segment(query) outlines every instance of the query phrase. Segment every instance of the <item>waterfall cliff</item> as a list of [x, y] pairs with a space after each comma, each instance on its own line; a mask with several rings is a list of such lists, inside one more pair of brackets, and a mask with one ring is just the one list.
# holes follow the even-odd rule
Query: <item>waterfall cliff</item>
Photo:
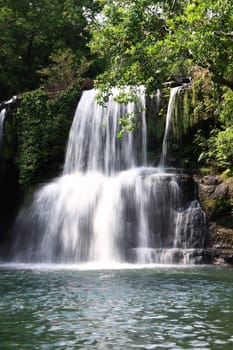
[[[30, 206], [21, 211], [16, 221], [16, 238], [12, 253], [13, 261], [59, 263], [79, 263], [90, 262], [107, 264], [128, 262], [137, 263], [185, 263], [194, 262], [196, 256], [205, 243], [205, 216], [197, 200], [195, 183], [189, 175], [165, 171], [164, 167], [166, 159], [166, 143], [169, 136], [169, 119], [171, 115], [176, 91], [172, 90], [161, 159], [163, 169], [146, 166], [146, 141], [145, 94], [141, 87], [137, 92], [137, 100], [128, 104], [120, 104], [113, 101], [118, 92], [115, 88], [105, 108], [95, 102], [96, 91], [92, 90], [84, 92], [76, 111], [68, 142], [63, 174], [37, 192]], [[125, 132], [122, 141], [117, 138], [119, 131], [119, 121], [125, 117], [134, 119], [135, 131]]]

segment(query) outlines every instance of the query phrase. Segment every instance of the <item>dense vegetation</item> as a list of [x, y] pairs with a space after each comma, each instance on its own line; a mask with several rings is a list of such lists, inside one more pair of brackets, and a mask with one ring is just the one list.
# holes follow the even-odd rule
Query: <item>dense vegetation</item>
[[97, 80], [103, 91], [108, 90], [109, 85], [127, 85], [145, 84], [149, 92], [153, 92], [173, 76], [188, 75], [194, 77], [193, 96], [193, 118], [198, 122], [194, 123], [191, 154], [194, 161], [199, 161], [201, 166], [207, 166], [211, 170], [223, 171], [227, 169], [230, 174], [233, 170], [233, 149], [231, 145], [233, 138], [233, 119], [232, 115], [233, 101], [233, 31], [232, 1], [228, 0], [222, 1], [211, 0], [179, 1], [153, 1], [149, 0], [117, 1], [100, 0], [103, 10], [101, 20], [93, 24], [91, 46], [93, 51], [105, 58], [106, 66], [104, 73], [99, 76]]
[[[94, 0], [80, 0], [76, 1], [68, 0], [20, 0], [0, 0], [0, 27], [1, 37], [0, 42], [1, 46], [0, 55], [0, 96], [1, 100], [9, 96], [33, 89], [38, 87], [41, 81], [41, 70], [43, 77], [46, 72], [44, 69], [49, 67], [51, 63], [60, 58], [67, 61], [67, 68], [75, 73], [87, 66], [87, 62], [89, 62], [89, 74], [96, 74], [92, 65], [93, 59], [87, 46], [90, 36], [88, 25], [92, 21], [99, 6]], [[72, 55], [72, 59], [65, 57], [61, 57], [66, 51]]]
[[25, 93], [21, 100], [20, 106], [17, 111], [15, 116], [16, 122], [17, 138], [18, 144], [16, 156], [16, 160], [19, 170], [19, 183], [26, 191], [31, 185], [45, 180], [61, 172], [60, 168], [63, 161], [63, 156], [67, 141], [68, 135], [77, 101], [80, 96], [80, 82], [71, 87], [58, 98], [50, 100], [44, 90], [39, 89], [31, 92]]
[[15, 119], [17, 142], [16, 158], [21, 186], [25, 188], [40, 180], [43, 172], [48, 172], [49, 164], [61, 161], [76, 99], [80, 94], [80, 80], [86, 76], [95, 78], [97, 86], [108, 92], [111, 86], [135, 85], [144, 84], [149, 94], [153, 94], [158, 88], [162, 88], [164, 82], [182, 75], [193, 77], [192, 93], [184, 108], [192, 121], [188, 133], [184, 135], [183, 156], [189, 166], [206, 168], [210, 171], [233, 173], [233, 150], [231, 146], [233, 139], [233, 31], [232, 0], [226, 0], [182, 0], [165, 1], [157, 0], [77, 0], [24, 0], [19, 2], [15, 0], [0, 1], [0, 28], [1, 32], [0, 71], [0, 100], [10, 97], [14, 94], [20, 94], [21, 106], [18, 110]]

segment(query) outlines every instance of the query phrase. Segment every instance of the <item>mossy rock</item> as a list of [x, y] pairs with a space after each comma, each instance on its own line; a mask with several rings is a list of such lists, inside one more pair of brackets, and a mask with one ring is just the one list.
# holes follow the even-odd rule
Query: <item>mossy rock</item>
[[213, 248], [215, 248], [220, 249], [218, 248], [225, 249], [232, 249], [233, 247], [233, 229], [220, 226], [216, 225], [217, 224], [213, 224], [211, 225], [210, 226], [210, 231], [211, 235], [210, 242], [210, 246]]
[[19, 172], [19, 184], [25, 195], [35, 184], [46, 181], [50, 178], [58, 175], [64, 160], [65, 149], [71, 124], [73, 119], [74, 112], [81, 94], [81, 82], [77, 82], [56, 99], [51, 100], [45, 91], [42, 89], [25, 93], [20, 97], [20, 105], [15, 115], [15, 119], [17, 143], [16, 160]]

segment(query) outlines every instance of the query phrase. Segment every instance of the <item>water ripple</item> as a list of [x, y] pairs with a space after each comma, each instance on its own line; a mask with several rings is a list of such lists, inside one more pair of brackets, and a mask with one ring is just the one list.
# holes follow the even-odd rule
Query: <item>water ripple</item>
[[0, 268], [0, 330], [1, 348], [5, 350], [18, 349], [26, 350], [49, 349], [54, 350], [97, 349], [104, 350], [112, 349], [116, 350], [129, 349], [170, 349], [174, 350], [189, 349], [227, 350], [232, 348], [233, 338], [233, 276], [225, 269], [197, 268], [183, 269], [154, 269], [99, 271], [85, 271], [65, 270], [41, 271], [30, 269], [10, 269]]

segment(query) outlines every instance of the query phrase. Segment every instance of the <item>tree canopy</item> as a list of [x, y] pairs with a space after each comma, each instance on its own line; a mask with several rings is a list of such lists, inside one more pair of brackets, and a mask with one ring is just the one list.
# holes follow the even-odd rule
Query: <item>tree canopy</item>
[[182, 14], [167, 21], [170, 31], [167, 41], [168, 50], [172, 43], [176, 43], [171, 51], [177, 59], [183, 54], [183, 59], [188, 60], [193, 65], [195, 64], [205, 69], [208, 69], [212, 75], [213, 80], [220, 84], [227, 86], [233, 89], [233, 34], [232, 30], [233, 26], [232, 1], [228, 0], [220, 1], [211, 0], [203, 1], [190, 1], [186, 6]]
[[[0, 68], [0, 100], [25, 91], [29, 91], [43, 85], [50, 91], [66, 90], [69, 85], [85, 74], [96, 79], [96, 86], [103, 91], [108, 90], [113, 86], [138, 85], [143, 83], [149, 93], [154, 92], [173, 76], [184, 75], [199, 76], [202, 87], [199, 91], [202, 101], [196, 101], [195, 114], [199, 107], [198, 118], [208, 120], [208, 129], [197, 133], [196, 142], [201, 161], [218, 163], [233, 169], [233, 152], [225, 144], [233, 138], [232, 102], [233, 98], [233, 23], [232, 0], [82, 0], [21, 0], [0, 0], [0, 29], [1, 33]], [[211, 127], [213, 132], [209, 134]]]
[[88, 45], [94, 54], [99, 56], [95, 61], [98, 68], [89, 73], [94, 78], [100, 69], [105, 72], [97, 78], [99, 86], [145, 84], [148, 90], [153, 90], [157, 88], [173, 74], [190, 74], [194, 66], [202, 67], [210, 72], [213, 80], [233, 89], [233, 31], [232, 0], [226, 0], [128, 0], [53, 0], [23, 0], [19, 2], [15, 0], [0, 0], [0, 29], [1, 33], [0, 70], [0, 94], [1, 98], [38, 87], [40, 76], [39, 72], [43, 72], [51, 63], [51, 59], [57, 61], [58, 57], [62, 51], [70, 52], [72, 58], [67, 59], [77, 67], [83, 62], [83, 57], [87, 61], [93, 60]]
[[214, 80], [233, 89], [232, 67], [233, 63], [233, 29], [232, 0], [219, 1], [213, 0], [168, 1], [152, 0], [113, 1], [99, 0], [103, 8], [103, 14], [100, 21], [93, 28], [93, 35], [91, 43], [91, 47], [94, 52], [98, 52], [107, 59], [108, 64], [106, 72], [99, 78], [99, 82], [108, 82], [114, 85], [144, 83], [149, 89], [154, 89], [173, 74], [190, 74], [193, 67], [197, 65], [210, 71]]
[[233, 96], [233, 23], [232, 0], [152, 0], [113, 0], [98, 0], [103, 9], [98, 21], [92, 25], [92, 38], [90, 44], [92, 51], [105, 58], [106, 62], [105, 72], [97, 77], [96, 84], [104, 91], [108, 91], [111, 86], [137, 85], [142, 84], [146, 86], [148, 92], [154, 92], [173, 76], [186, 75], [194, 77], [197, 83], [192, 86], [198, 90], [199, 100], [193, 95], [196, 104], [193, 113], [198, 116], [199, 129], [195, 125], [193, 146], [197, 151], [197, 157], [202, 165], [233, 169], [233, 152], [229, 146], [232, 142], [233, 132], [232, 104]]
[[87, 26], [93, 19], [98, 9], [98, 4], [92, 0], [81, 0], [77, 1], [69, 0], [21, 0], [20, 2], [16, 0], [0, 0], [0, 29], [1, 35], [0, 42], [1, 46], [0, 55], [0, 93], [1, 99], [12, 94], [32, 89], [38, 86], [39, 80], [38, 70], [45, 68], [50, 62], [50, 57], [60, 50], [71, 49], [78, 62], [84, 55], [88, 60], [91, 56], [87, 46], [90, 36]]

